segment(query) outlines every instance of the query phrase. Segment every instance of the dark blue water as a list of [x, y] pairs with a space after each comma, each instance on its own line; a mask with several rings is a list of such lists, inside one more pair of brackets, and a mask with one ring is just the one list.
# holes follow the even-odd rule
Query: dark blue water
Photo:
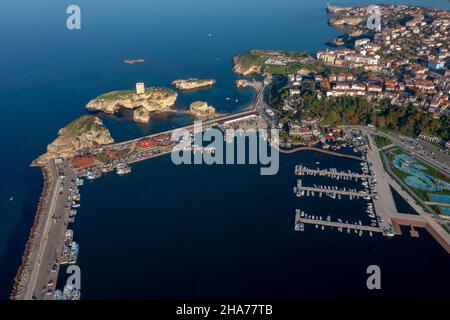
[[390, 187], [397, 210], [397, 212], [402, 213], [415, 215], [419, 215], [418, 214], [412, 206], [399, 194], [396, 190], [391, 187]]
[[[358, 162], [308, 152], [291, 156], [282, 156], [280, 174], [270, 177], [261, 177], [257, 166], [173, 166], [169, 156], [133, 166], [133, 174], [123, 177], [111, 175], [82, 187], [82, 205], [74, 227], [81, 249], [78, 263], [82, 271], [83, 297], [87, 299], [116, 298], [231, 298], [382, 297], [448, 297], [450, 256], [423, 230], [420, 239], [401, 237], [390, 239], [379, 236], [348, 234], [330, 230], [317, 230], [312, 226], [306, 226], [306, 232], [298, 233], [293, 230], [295, 208], [302, 208], [305, 212], [316, 215], [332, 214], [334, 220], [340, 217], [354, 221], [366, 217], [357, 202], [295, 197], [291, 188], [297, 183], [293, 173], [295, 164], [301, 163], [312, 168], [319, 158], [322, 166], [332, 165], [340, 169], [358, 169]], [[366, 268], [373, 264], [380, 265], [382, 272], [382, 292], [374, 293], [366, 289]]]
[[[3, 0], [0, 4], [0, 64], [0, 102], [3, 118], [0, 135], [2, 173], [0, 177], [0, 298], [7, 298], [33, 219], [42, 184], [40, 172], [27, 166], [56, 135], [57, 130], [85, 112], [84, 105], [100, 93], [110, 90], [132, 88], [138, 80], [150, 85], [168, 86], [175, 79], [189, 77], [210, 77], [218, 80], [214, 89], [179, 95], [179, 109], [185, 108], [193, 100], [204, 99], [225, 113], [243, 109], [253, 98], [253, 91], [234, 89], [235, 76], [231, 70], [231, 57], [253, 48], [269, 48], [313, 51], [324, 47], [324, 42], [340, 33], [326, 25], [325, 0], [268, 0], [224, 1], [192, 0], [76, 1], [82, 11], [82, 31], [68, 31], [65, 27], [66, 7], [75, 1], [45, 1]], [[83, 189], [83, 207], [84, 211], [77, 223], [76, 234], [82, 244], [80, 260], [82, 264], [87, 297], [132, 296], [152, 297], [201, 296], [211, 291], [211, 296], [250, 296], [255, 292], [276, 296], [294, 296], [299, 286], [291, 282], [300, 263], [310, 278], [342, 264], [344, 268], [329, 272], [355, 274], [348, 269], [352, 265], [362, 265], [375, 256], [398, 257], [390, 262], [394, 266], [402, 261], [422, 275], [414, 260], [422, 251], [430, 268], [448, 267], [448, 258], [426, 235], [420, 239], [399, 238], [385, 244], [387, 239], [374, 239], [356, 242], [342, 235], [323, 233], [317, 243], [308, 242], [315, 234], [292, 235], [292, 210], [297, 204], [291, 194], [292, 184], [289, 164], [281, 168], [290, 174], [262, 179], [255, 168], [173, 168], [166, 158], [137, 165], [133, 174], [121, 180], [111, 175]], [[137, 125], [126, 119], [103, 117], [117, 141], [188, 123], [192, 120], [184, 115], [165, 120], [159, 120], [147, 126]], [[111, 283], [109, 275], [128, 267], [130, 277], [118, 283], [131, 285], [115, 290], [101, 290], [104, 283]], [[319, 281], [302, 284], [313, 293], [326, 291]], [[124, 58], [146, 58], [146, 63], [131, 66], [121, 63]], [[173, 249], [181, 240], [196, 246], [192, 252]], [[427, 5], [449, 8], [448, 0], [427, 1]], [[360, 5], [369, 1], [333, 1], [336, 5]], [[139, 263], [128, 256], [127, 252], [144, 252]], [[161, 279], [155, 290], [143, 290], [156, 278]], [[422, 286], [439, 286], [439, 282], [424, 278]], [[108, 256], [122, 262], [110, 269]], [[303, 205], [322, 210], [322, 202]], [[90, 227], [96, 220], [100, 232], [94, 233]], [[396, 3], [422, 4], [422, 1], [392, 1]], [[176, 230], [181, 235], [176, 237], [162, 230]], [[121, 248], [114, 257], [110, 245]], [[103, 247], [96, 248], [95, 241], [105, 241]], [[211, 283], [223, 286], [213, 292]], [[217, 206], [217, 199], [228, 205]], [[135, 194], [132, 202], [125, 196]], [[95, 255], [108, 260], [96, 260]], [[171, 270], [166, 275], [160, 270]]]

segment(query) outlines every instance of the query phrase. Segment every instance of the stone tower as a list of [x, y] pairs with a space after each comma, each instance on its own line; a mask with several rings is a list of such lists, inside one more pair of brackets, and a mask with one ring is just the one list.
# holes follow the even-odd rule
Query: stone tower
[[136, 83], [136, 93], [139, 95], [145, 93], [145, 84], [140, 82], [141, 83]]

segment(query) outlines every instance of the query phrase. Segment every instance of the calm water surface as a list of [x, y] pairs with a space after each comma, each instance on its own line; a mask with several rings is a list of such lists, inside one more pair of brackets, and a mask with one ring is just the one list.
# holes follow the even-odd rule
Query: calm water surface
[[[255, 167], [173, 167], [168, 157], [136, 165], [133, 174], [122, 178], [108, 176], [83, 188], [83, 208], [75, 226], [75, 234], [81, 245], [80, 262], [83, 272], [84, 297], [257, 297], [262, 296], [287, 297], [342, 295], [342, 288], [351, 289], [349, 295], [363, 290], [364, 266], [369, 263], [384, 264], [392, 295], [414, 295], [420, 291], [441, 293], [439, 286], [445, 284], [445, 273], [435, 281], [422, 271], [433, 269], [433, 275], [449, 266], [448, 258], [426, 233], [420, 239], [400, 238], [389, 240], [374, 237], [361, 240], [331, 232], [296, 234], [292, 232], [293, 209], [300, 206], [322, 212], [332, 210], [344, 215], [361, 210], [360, 205], [352, 202], [331, 203], [310, 199], [301, 201], [292, 196], [294, 163], [312, 156], [300, 155], [282, 159], [282, 172], [276, 177], [262, 178]], [[75, 1], [82, 9], [82, 30], [77, 32], [65, 29], [66, 9], [73, 1], [44, 0], [37, 2], [18, 0], [3, 0], [0, 4], [0, 55], [0, 105], [4, 121], [0, 129], [0, 144], [2, 148], [0, 186], [0, 298], [7, 298], [34, 216], [42, 185], [40, 171], [27, 166], [56, 135], [57, 130], [85, 112], [84, 106], [89, 100], [106, 91], [132, 88], [137, 81], [144, 81], [146, 85], [167, 86], [175, 79], [189, 77], [210, 77], [218, 80], [213, 89], [180, 94], [178, 108], [184, 109], [194, 100], [205, 100], [223, 112], [237, 111], [248, 105], [254, 97], [252, 90], [237, 90], [234, 86], [235, 75], [231, 72], [231, 58], [235, 55], [256, 48], [265, 48], [314, 51], [325, 47], [324, 42], [340, 33], [326, 25], [326, 1], [271, 0], [217, 1], [193, 0]], [[104, 121], [117, 141], [189, 123], [191, 117], [181, 116], [156, 121], [149, 125], [137, 125], [127, 119], [104, 116]], [[123, 58], [146, 58], [145, 64], [123, 65]], [[449, 1], [435, 0], [425, 4], [449, 9]], [[332, 1], [337, 5], [362, 5], [371, 1]], [[415, 290], [409, 290], [409, 274], [420, 280]], [[383, 1], [387, 3], [423, 4], [422, 1]]]

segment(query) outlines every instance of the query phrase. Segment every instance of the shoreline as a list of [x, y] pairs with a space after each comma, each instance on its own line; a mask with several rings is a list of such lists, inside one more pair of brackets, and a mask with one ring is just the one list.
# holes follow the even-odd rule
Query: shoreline
[[47, 165], [40, 168], [42, 172], [44, 185], [38, 204], [34, 221], [28, 239], [26, 243], [24, 252], [22, 256], [22, 261], [14, 279], [13, 285], [10, 296], [10, 300], [22, 300], [25, 298], [27, 282], [29, 282], [33, 267], [33, 259], [37, 255], [42, 237], [42, 229], [46, 220], [45, 217], [48, 213], [47, 208], [51, 192], [51, 186], [54, 179], [51, 174], [51, 169]]

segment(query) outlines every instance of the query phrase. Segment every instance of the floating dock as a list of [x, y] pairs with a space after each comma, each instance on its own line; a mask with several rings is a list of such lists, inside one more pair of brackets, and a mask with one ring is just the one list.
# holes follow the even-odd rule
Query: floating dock
[[319, 170], [310, 169], [301, 165], [297, 165], [295, 168], [295, 175], [299, 176], [308, 175], [317, 176], [315, 175], [323, 176], [335, 179], [339, 178], [360, 179], [372, 179], [375, 177], [374, 176], [366, 174], [361, 174], [348, 171], [348, 172], [329, 169]]
[[319, 220], [304, 218], [299, 218], [298, 220], [300, 223], [307, 224], [324, 226], [331, 227], [346, 229], [361, 231], [374, 232], [382, 233], [383, 231], [381, 228], [355, 224], [336, 222], [323, 220]]
[[315, 193], [322, 194], [329, 196], [342, 195], [346, 196], [359, 198], [361, 197], [369, 200], [375, 197], [375, 195], [363, 190], [362, 191], [358, 191], [343, 189], [339, 189], [327, 186], [323, 187], [309, 187], [303, 186], [301, 178], [299, 179], [296, 186], [295, 191], [297, 197], [303, 197], [306, 193], [306, 196], [310, 195], [315, 195]]

